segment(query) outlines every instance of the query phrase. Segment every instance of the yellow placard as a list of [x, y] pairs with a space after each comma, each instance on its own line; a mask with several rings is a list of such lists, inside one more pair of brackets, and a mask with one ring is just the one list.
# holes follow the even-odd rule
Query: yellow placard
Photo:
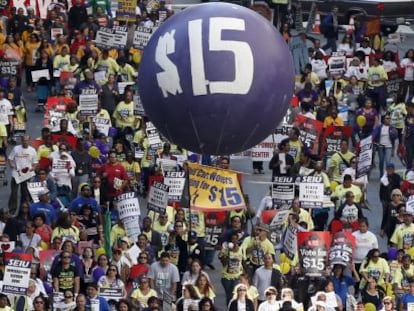
[[200, 165], [193, 163], [189, 163], [189, 182], [190, 200], [191, 208], [196, 210], [211, 211], [232, 210], [245, 208], [245, 204], [243, 196], [236, 172], [230, 170], [226, 170], [214, 167]]

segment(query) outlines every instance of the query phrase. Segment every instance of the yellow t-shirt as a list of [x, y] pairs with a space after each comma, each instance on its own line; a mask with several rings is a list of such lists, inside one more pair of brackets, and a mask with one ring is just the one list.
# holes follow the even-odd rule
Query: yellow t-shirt
[[382, 65], [375, 67], [373, 66], [368, 69], [368, 87], [377, 87], [385, 84], [384, 83], [382, 80], [388, 80], [388, 77], [386, 72]]
[[242, 266], [243, 258], [243, 252], [241, 248], [239, 247], [240, 248], [236, 251], [232, 250], [221, 250], [219, 254], [219, 258], [228, 258], [228, 263], [222, 267], [222, 277], [225, 279], [238, 279], [243, 272], [243, 264]]
[[129, 103], [125, 103], [124, 101], [120, 101], [122, 102], [119, 102], [114, 111], [113, 116], [116, 121], [116, 127], [122, 128], [122, 129], [126, 127], [130, 127], [133, 129], [137, 128], [136, 127], [135, 123], [137, 118], [139, 119], [139, 117], [134, 115], [134, 105], [132, 101]]
[[122, 238], [126, 236], [126, 232], [124, 228], [122, 228], [117, 224], [113, 226], [111, 230], [110, 235], [111, 246], [114, 246], [118, 244], [118, 243]]
[[187, 214], [187, 221], [190, 225], [190, 229], [191, 231], [195, 231], [197, 233], [197, 237], [205, 237], [205, 222], [204, 213], [200, 211], [196, 211], [192, 210], [191, 212], [191, 216]]
[[[257, 265], [264, 265], [264, 254], [271, 254], [275, 255], [275, 251], [274, 246], [267, 238], [262, 241], [260, 241], [254, 237], [249, 236], [244, 239], [241, 246], [243, 250], [244, 259], [249, 260], [252, 264]], [[254, 248], [247, 253], [247, 249], [252, 247]]]
[[406, 106], [404, 102], [400, 103], [394, 103], [387, 109], [390, 113], [391, 119], [391, 125], [395, 126], [397, 128], [401, 129], [405, 127], [405, 117], [407, 114]]
[[196, 287], [194, 287], [196, 291], [200, 298], [207, 297], [213, 300], [216, 296], [216, 295], [212, 289], [210, 287], [206, 296], [204, 293], [204, 295], [200, 293], [199, 288], [195, 286]]
[[408, 291], [409, 289], [409, 279], [411, 279], [414, 275], [414, 265], [411, 264], [409, 268], [407, 270], [402, 267], [401, 268], [396, 270], [394, 279], [393, 280], [393, 284], [397, 284], [398, 287]]
[[[309, 212], [304, 209], [300, 208], [299, 218], [299, 222], [305, 222], [308, 226], [307, 230], [312, 231], [314, 228], [314, 223], [312, 218]], [[286, 219], [285, 221], [285, 225], [286, 227], [288, 223], [288, 219]], [[291, 209], [289, 210], [293, 212], [293, 209]]]
[[354, 195], [354, 202], [357, 203], [361, 203], [362, 193], [359, 187], [354, 185], [350, 185], [352, 186], [348, 188], [346, 188], [342, 185], [340, 185], [336, 187], [334, 192], [332, 195], [333, 198], [338, 198], [341, 202], [345, 196], [346, 192], [351, 191]]
[[137, 300], [138, 301], [140, 306], [143, 307], [147, 308], [148, 306], [147, 302], [149, 298], [153, 296], [157, 297], [157, 293], [154, 289], [150, 289], [148, 293], [147, 294], [143, 294], [141, 290], [142, 289], [137, 288], [131, 293], [130, 297]]
[[397, 245], [398, 249], [410, 249], [413, 245], [414, 224], [409, 224], [411, 225], [407, 226], [405, 224], [401, 224], [396, 227], [392, 236], [390, 240], [393, 244]]
[[126, 63], [124, 67], [119, 67], [119, 71], [118, 75], [122, 77], [121, 78], [123, 82], [133, 82], [134, 80], [138, 75], [138, 74], [132, 66]]
[[[386, 260], [382, 258], [379, 258], [377, 262], [378, 263], [375, 263], [371, 260], [369, 264], [365, 268], [365, 265], [366, 261], [365, 261], [361, 264], [360, 273], [365, 272], [368, 274], [368, 277], [373, 277], [377, 279], [378, 280], [378, 284], [382, 286], [385, 284], [385, 278], [384, 280], [385, 275], [390, 273], [390, 270], [388, 264]], [[360, 284], [360, 288], [364, 288], [364, 287], [366, 283], [365, 279], [362, 279]]]
[[125, 169], [129, 178], [130, 184], [133, 185], [137, 184], [138, 181], [136, 177], [136, 174], [138, 174], [141, 172], [139, 163], [135, 161], [134, 161], [131, 163], [125, 161], [121, 163], [123, 164], [122, 165]]
[[302, 152], [302, 148], [303, 146], [301, 141], [299, 140], [295, 141], [289, 141], [290, 149], [289, 154], [294, 158], [294, 162], [295, 164], [299, 162], [300, 158], [300, 153]]
[[52, 232], [51, 241], [53, 241], [55, 237], [60, 236], [58, 237], [64, 238], [68, 238], [72, 239], [76, 241], [79, 241], [79, 230], [77, 227], [73, 226], [69, 227], [71, 228], [65, 229], [60, 227], [56, 227]]
[[0, 123], [0, 147], [3, 147], [4, 142], [7, 140], [7, 131], [6, 126], [2, 123]]
[[[343, 160], [339, 154], [339, 152], [335, 152], [337, 153], [333, 154], [330, 160], [330, 164], [329, 167], [334, 169], [333, 170], [333, 180], [339, 183], [342, 183], [342, 173], [347, 167]], [[355, 154], [349, 151], [344, 154], [340, 153], [345, 160], [350, 164], [350, 162], [351, 158], [355, 156]]]

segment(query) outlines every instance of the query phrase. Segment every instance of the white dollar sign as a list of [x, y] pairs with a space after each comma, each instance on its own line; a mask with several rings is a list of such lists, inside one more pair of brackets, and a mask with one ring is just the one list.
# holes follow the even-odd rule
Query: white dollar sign
[[157, 63], [163, 70], [163, 72], [157, 73], [157, 80], [158, 84], [162, 91], [164, 98], [168, 97], [168, 93], [175, 95], [179, 94], [183, 92], [180, 83], [180, 79], [177, 68], [173, 62], [166, 56], [175, 52], [175, 38], [174, 40], [175, 29], [170, 32], [166, 33], [158, 39], [158, 42], [155, 53], [155, 59]]

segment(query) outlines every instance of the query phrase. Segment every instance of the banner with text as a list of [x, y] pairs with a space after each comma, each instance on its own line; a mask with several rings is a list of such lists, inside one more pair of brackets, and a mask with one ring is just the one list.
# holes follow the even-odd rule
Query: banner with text
[[372, 136], [370, 136], [360, 141], [360, 150], [358, 156], [358, 164], [356, 172], [356, 178], [359, 178], [368, 174], [371, 169], [373, 154], [373, 147]]
[[315, 154], [319, 154], [319, 150], [320, 140], [319, 142], [322, 132], [323, 128], [323, 124], [322, 122], [305, 117], [302, 115], [298, 115], [293, 125], [299, 128], [300, 132], [300, 140], [308, 147], [310, 152], [315, 155]]
[[222, 211], [223, 212], [207, 212], [204, 214], [205, 224], [205, 250], [212, 250], [217, 249], [222, 245], [219, 245], [220, 238], [224, 232], [225, 222], [227, 213]]
[[322, 208], [324, 201], [324, 184], [322, 176], [301, 176], [299, 184], [299, 199], [301, 208]]
[[342, 231], [336, 233], [332, 238], [329, 254], [329, 261], [332, 266], [336, 264], [340, 264], [347, 265], [351, 264], [353, 259], [353, 253], [355, 246], [355, 238], [351, 232], [346, 232]]
[[251, 149], [251, 157], [252, 161], [270, 161], [273, 156], [274, 150], [276, 146], [276, 144], [273, 135], [270, 135], [262, 142], [252, 148]]
[[189, 167], [189, 177], [190, 199], [191, 208], [198, 210], [211, 211], [242, 209], [245, 208], [244, 198], [237, 178], [237, 174], [235, 171], [225, 170], [214, 167], [205, 166], [194, 163], [188, 163]]
[[168, 186], [169, 188], [168, 197], [169, 201], [174, 202], [180, 202], [185, 184], [185, 172], [174, 172], [168, 171], [164, 173], [164, 184]]
[[340, 144], [343, 139], [348, 141], [352, 134], [352, 127], [348, 126], [327, 126], [324, 131], [323, 138], [320, 155], [321, 157], [326, 156], [324, 157], [329, 157], [336, 153], [340, 151]]

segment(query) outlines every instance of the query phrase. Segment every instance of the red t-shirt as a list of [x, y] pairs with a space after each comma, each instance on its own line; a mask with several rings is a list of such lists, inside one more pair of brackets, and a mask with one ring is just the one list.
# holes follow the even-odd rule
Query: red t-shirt
[[107, 194], [109, 197], [113, 197], [122, 194], [122, 190], [117, 190], [114, 188], [114, 184], [115, 178], [119, 179], [123, 181], [127, 181], [128, 180], [128, 176], [126, 171], [124, 167], [120, 164], [118, 163], [114, 163], [116, 164], [106, 164], [103, 170], [104, 173], [107, 173], [107, 189], [108, 193]]

